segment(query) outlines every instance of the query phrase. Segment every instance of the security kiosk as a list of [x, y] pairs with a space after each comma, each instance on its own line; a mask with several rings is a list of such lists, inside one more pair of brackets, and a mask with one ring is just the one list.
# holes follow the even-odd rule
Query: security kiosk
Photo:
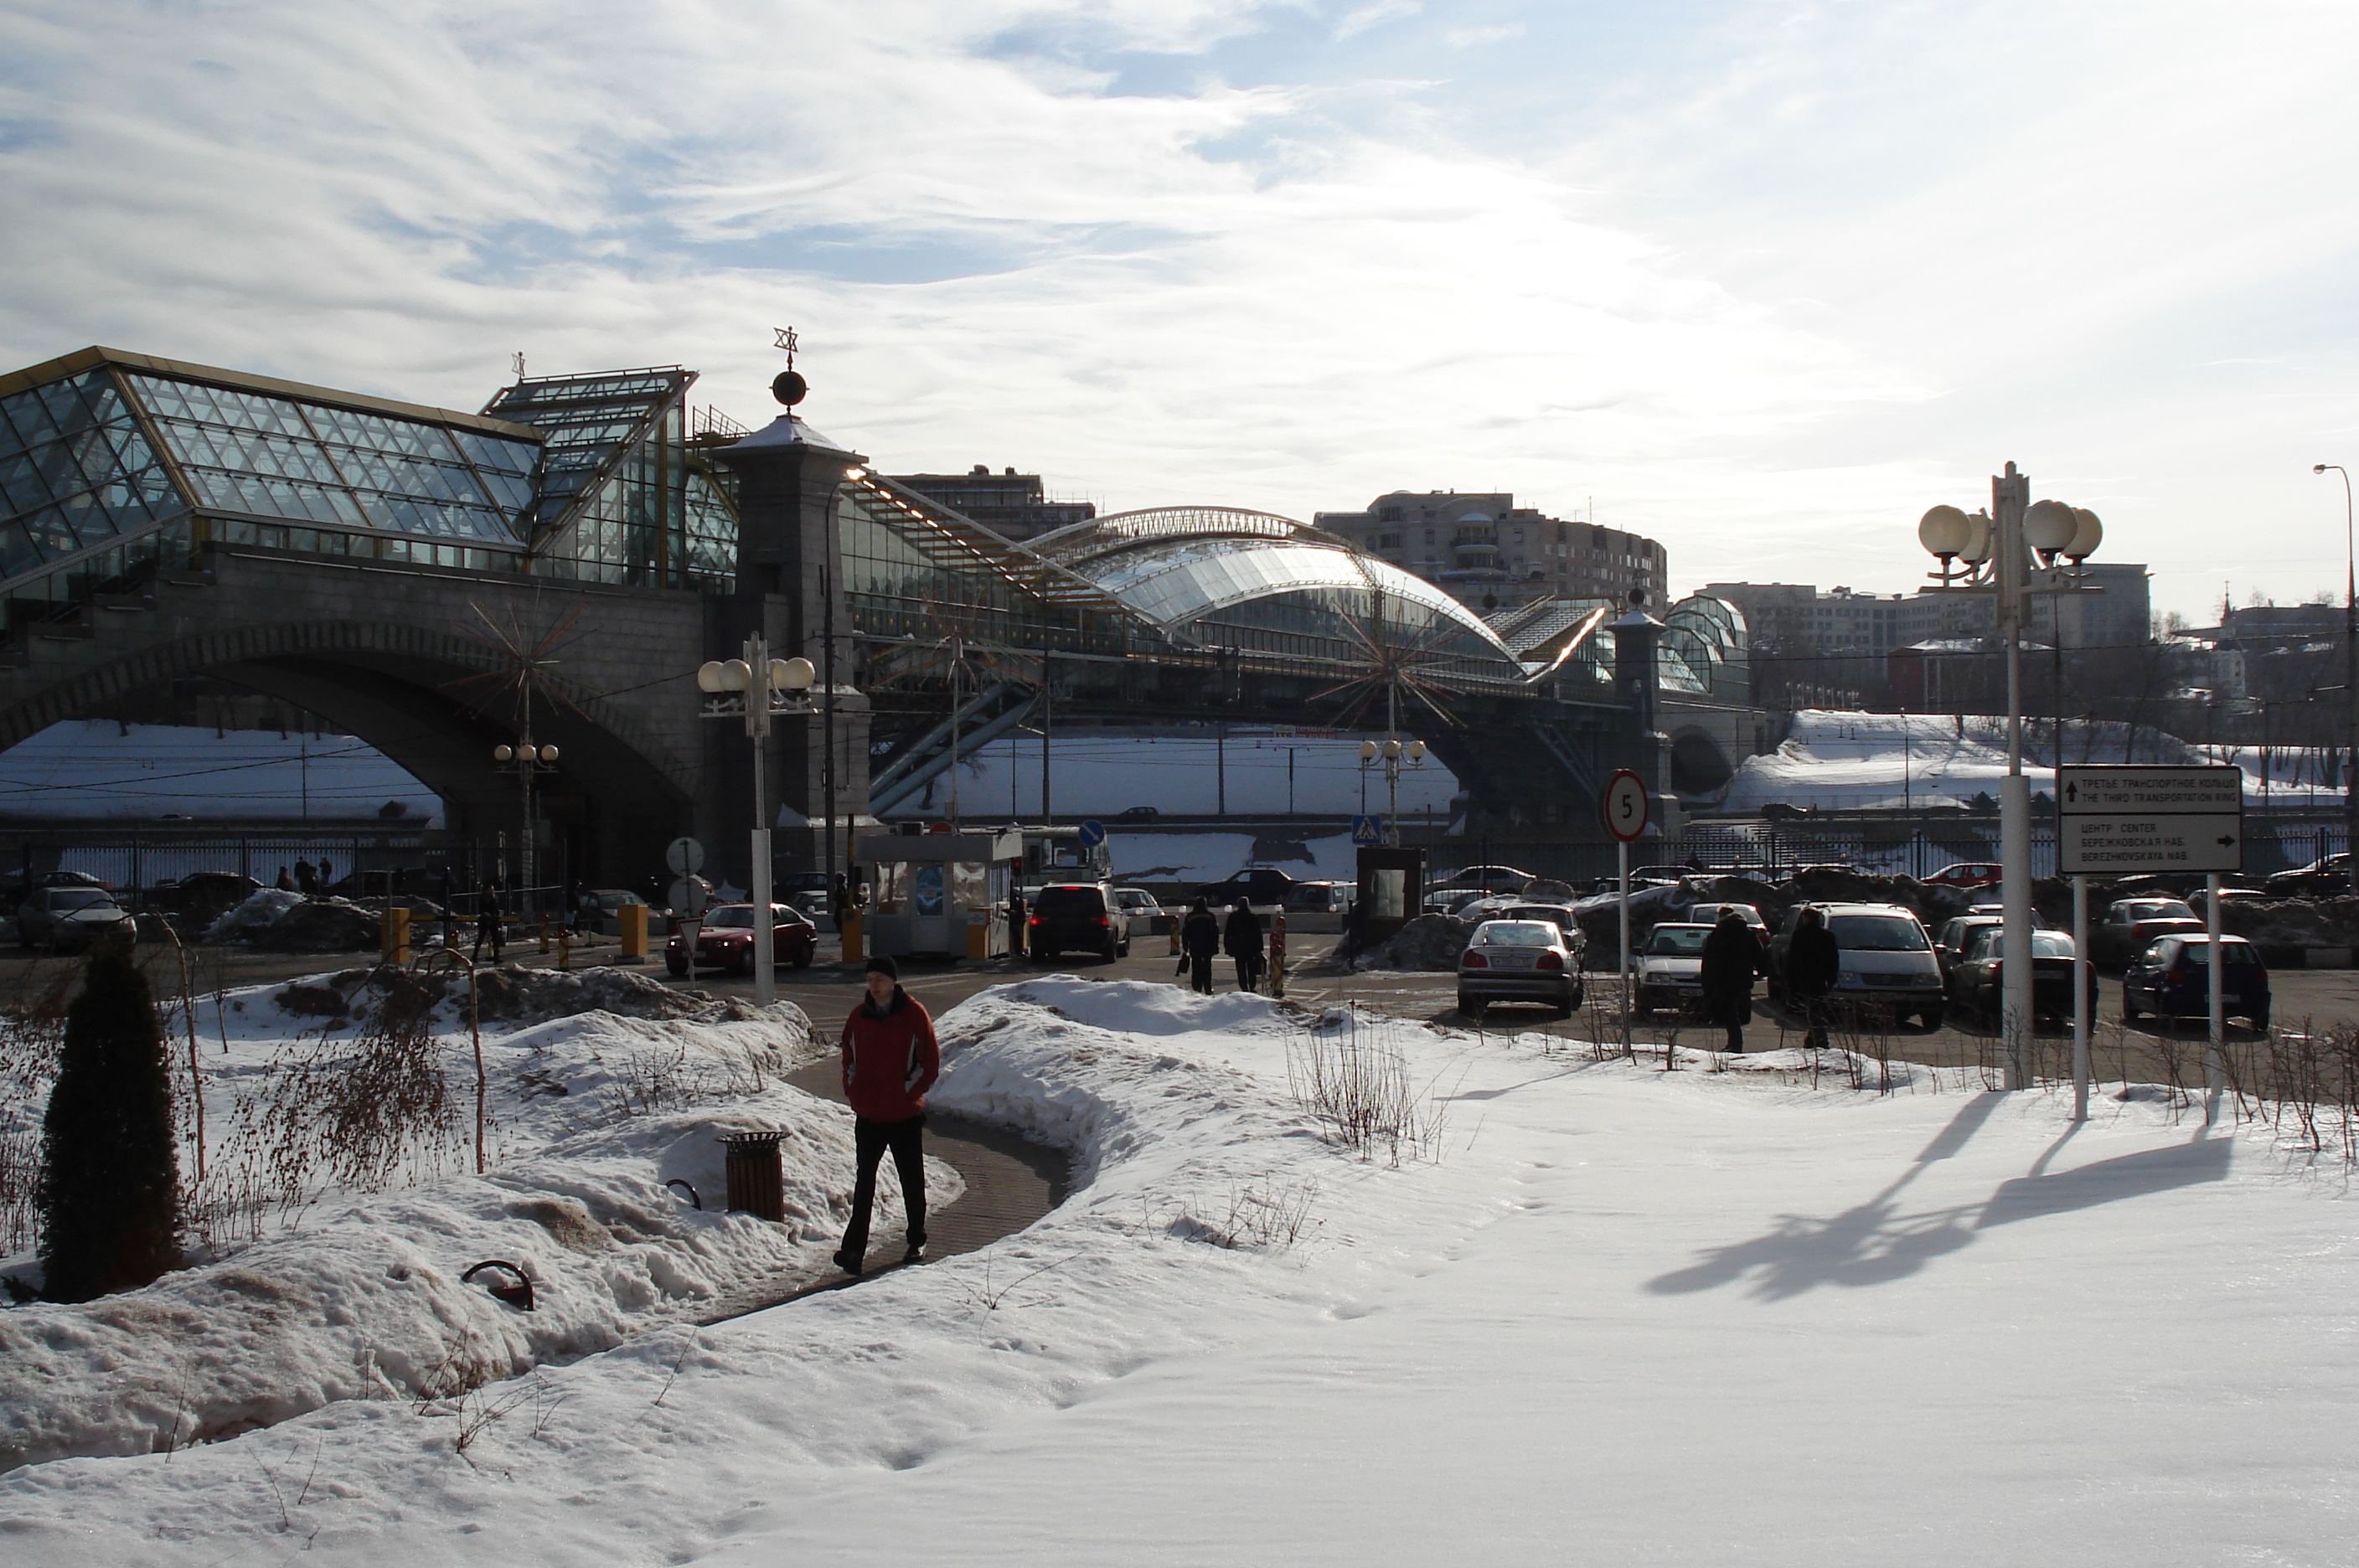
[[871, 833], [857, 839], [856, 857], [870, 868], [871, 898], [863, 920], [867, 952], [876, 956], [945, 955], [957, 959], [982, 960], [1004, 955], [1008, 951], [1005, 909], [1025, 851], [1021, 833]]

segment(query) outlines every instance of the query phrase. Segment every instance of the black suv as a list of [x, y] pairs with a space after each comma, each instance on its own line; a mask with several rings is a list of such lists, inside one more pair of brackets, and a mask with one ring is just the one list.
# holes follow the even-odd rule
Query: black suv
[[1034, 959], [1051, 960], [1069, 951], [1086, 950], [1111, 963], [1129, 951], [1125, 920], [1118, 911], [1108, 887], [1099, 884], [1053, 884], [1042, 887], [1034, 898], [1027, 929], [1027, 945]]

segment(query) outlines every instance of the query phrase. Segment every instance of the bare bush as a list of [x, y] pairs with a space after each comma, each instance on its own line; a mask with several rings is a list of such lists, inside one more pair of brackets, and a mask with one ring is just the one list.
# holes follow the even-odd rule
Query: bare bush
[[1284, 1185], [1266, 1176], [1241, 1184], [1232, 1184], [1223, 1200], [1201, 1205], [1190, 1202], [1186, 1212], [1165, 1227], [1174, 1236], [1229, 1249], [1287, 1250], [1299, 1244], [1318, 1223], [1310, 1214], [1321, 1190], [1315, 1180]]
[[1380, 1154], [1391, 1164], [1439, 1146], [1444, 1117], [1442, 1107], [1413, 1083], [1406, 1052], [1386, 1025], [1364, 1026], [1355, 1014], [1344, 1013], [1288, 1044], [1288, 1091], [1312, 1116], [1330, 1140], [1371, 1160]]

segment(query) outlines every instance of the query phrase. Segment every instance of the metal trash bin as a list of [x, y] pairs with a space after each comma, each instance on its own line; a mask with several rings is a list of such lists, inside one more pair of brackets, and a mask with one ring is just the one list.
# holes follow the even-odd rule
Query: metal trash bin
[[785, 1132], [741, 1132], [723, 1137], [728, 1210], [749, 1214], [760, 1219], [781, 1223], [785, 1220], [781, 1144]]

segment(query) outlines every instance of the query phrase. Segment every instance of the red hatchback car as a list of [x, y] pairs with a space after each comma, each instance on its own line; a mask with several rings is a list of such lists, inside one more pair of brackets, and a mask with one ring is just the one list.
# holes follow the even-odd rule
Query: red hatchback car
[[2002, 879], [2002, 866], [1993, 863], [1957, 863], [1945, 867], [1924, 879], [1926, 885], [1948, 887], [1962, 890], [1972, 890], [1995, 885]]
[[[754, 967], [754, 908], [751, 904], [721, 905], [707, 911], [698, 931], [694, 965], [748, 975]], [[811, 964], [816, 950], [816, 927], [790, 905], [772, 904], [774, 964], [803, 968]], [[684, 929], [676, 929], [666, 947], [666, 968], [676, 977], [692, 973]]]

